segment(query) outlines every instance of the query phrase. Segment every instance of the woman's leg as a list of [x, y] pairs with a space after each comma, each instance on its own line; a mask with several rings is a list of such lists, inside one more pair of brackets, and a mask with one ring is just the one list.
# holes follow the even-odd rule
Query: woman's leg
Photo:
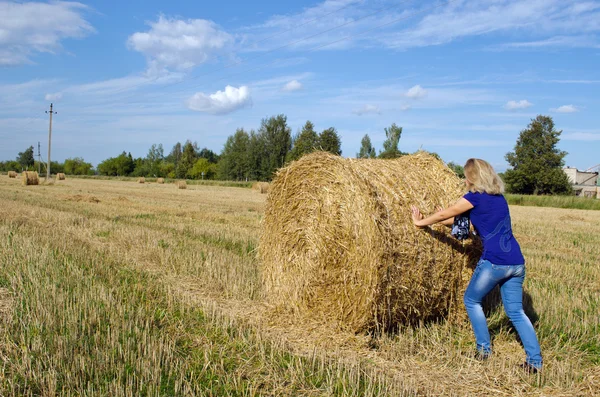
[[514, 275], [501, 284], [501, 294], [505, 310], [509, 318], [517, 331], [522, 342], [527, 356], [527, 363], [539, 370], [542, 366], [542, 360], [541, 351], [535, 331], [531, 322], [524, 312], [522, 303], [523, 285], [525, 274], [525, 270], [524, 266], [519, 266]]
[[492, 264], [486, 260], [480, 260], [474, 272], [464, 295], [464, 302], [475, 336], [477, 345], [477, 349], [480, 353], [487, 354], [491, 354], [491, 344], [489, 332], [484, 312], [482, 306], [482, 299], [500, 282], [492, 270]]

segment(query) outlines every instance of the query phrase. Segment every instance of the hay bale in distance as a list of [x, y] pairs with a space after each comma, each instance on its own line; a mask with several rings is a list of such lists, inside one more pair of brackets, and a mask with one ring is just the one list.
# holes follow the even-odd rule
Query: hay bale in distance
[[356, 332], [387, 329], [403, 324], [412, 324], [444, 317], [463, 308], [460, 301], [470, 273], [467, 268], [477, 261], [479, 253], [473, 243], [462, 244], [449, 235], [449, 229], [442, 225], [418, 230], [412, 223], [410, 205], [418, 205], [425, 215], [434, 212], [437, 206], [448, 206], [462, 196], [464, 185], [444, 163], [426, 153], [419, 153], [393, 160], [347, 159], [318, 151], [306, 156], [279, 171], [271, 186], [262, 223], [259, 250], [263, 280], [268, 301], [275, 306], [320, 321], [328, 322], [335, 321], [339, 326]]
[[187, 189], [187, 185], [186, 181], [178, 181], [177, 184], [178, 189]]
[[157, 178], [157, 183], [160, 184], [164, 184], [164, 178]]
[[64, 173], [57, 173], [56, 176], [56, 180], [61, 180], [61, 181], [66, 179], [66, 177]]
[[17, 176], [17, 172], [13, 171], [8, 171], [8, 177], [11, 178], [16, 178]]
[[22, 182], [23, 186], [36, 185], [40, 184], [39, 183], [39, 179], [38, 174], [37, 172], [28, 171], [24, 171], [22, 174]]
[[269, 192], [270, 184], [267, 182], [257, 182], [252, 185], [252, 189], [258, 191], [262, 194], [265, 194]]
[[143, 184], [145, 183], [145, 179], [144, 177], [140, 177], [138, 180], [138, 183]]

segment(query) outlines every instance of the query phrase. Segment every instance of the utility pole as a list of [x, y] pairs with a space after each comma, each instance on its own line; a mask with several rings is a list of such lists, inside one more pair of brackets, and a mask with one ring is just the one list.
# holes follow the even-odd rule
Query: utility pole
[[53, 104], [51, 103], [49, 111], [45, 112], [49, 114], [49, 136], [48, 149], [47, 170], [46, 180], [50, 180], [50, 176], [51, 168], [50, 170], [51, 158], [51, 146], [52, 124], [52, 115], [58, 113], [53, 111]]
[[41, 172], [41, 154], [40, 147], [40, 143], [38, 140], [38, 176]]

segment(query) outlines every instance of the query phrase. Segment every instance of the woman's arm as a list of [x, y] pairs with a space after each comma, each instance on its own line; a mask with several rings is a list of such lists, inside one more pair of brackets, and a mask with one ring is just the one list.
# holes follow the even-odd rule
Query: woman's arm
[[412, 206], [412, 215], [413, 223], [418, 227], [423, 227], [435, 224], [435, 223], [447, 221], [454, 217], [467, 211], [473, 208], [473, 206], [470, 202], [463, 198], [461, 198], [452, 206], [446, 209], [437, 212], [428, 217], [424, 218], [420, 211], [416, 206]]

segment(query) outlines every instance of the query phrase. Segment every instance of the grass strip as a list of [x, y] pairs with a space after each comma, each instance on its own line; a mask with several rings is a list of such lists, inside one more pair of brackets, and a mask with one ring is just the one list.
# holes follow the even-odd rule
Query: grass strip
[[264, 340], [247, 327], [238, 326], [177, 299], [157, 277], [114, 262], [97, 253], [74, 246], [67, 253], [34, 240], [14, 229], [3, 227], [0, 243], [0, 286], [11, 291], [13, 312], [4, 318], [0, 327], [1, 351], [5, 363], [0, 373], [0, 396], [65, 395], [110, 395], [163, 396], [195, 395], [220, 396], [291, 395], [328, 395], [353, 396], [389, 394], [385, 385], [359, 367], [346, 368], [340, 363], [327, 363], [318, 358], [297, 356]]

